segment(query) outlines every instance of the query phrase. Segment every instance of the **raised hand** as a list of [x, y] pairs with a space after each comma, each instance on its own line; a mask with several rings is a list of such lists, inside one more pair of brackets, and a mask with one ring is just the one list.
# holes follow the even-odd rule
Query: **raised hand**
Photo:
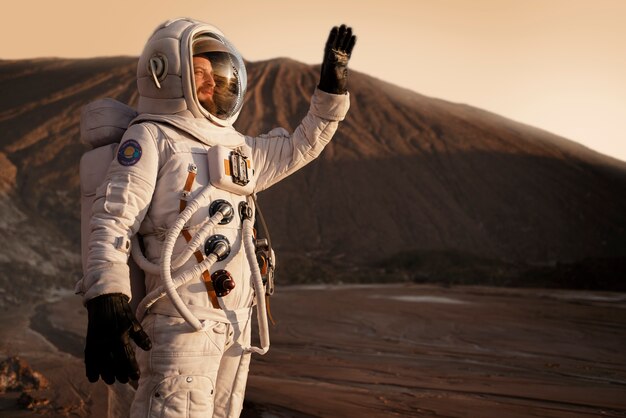
[[329, 35], [324, 51], [324, 56], [322, 64], [320, 80], [318, 88], [323, 91], [334, 94], [345, 94], [347, 90], [348, 69], [347, 68], [350, 57], [356, 41], [356, 37], [352, 32], [352, 28], [344, 26], [343, 24], [339, 27], [333, 27]]

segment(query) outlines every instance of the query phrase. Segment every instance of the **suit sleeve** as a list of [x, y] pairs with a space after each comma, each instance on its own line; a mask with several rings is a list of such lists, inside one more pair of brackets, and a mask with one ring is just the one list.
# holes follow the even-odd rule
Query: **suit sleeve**
[[298, 170], [319, 156], [324, 147], [328, 144], [337, 129], [339, 121], [344, 119], [349, 107], [349, 94], [341, 95], [330, 94], [316, 89], [311, 99], [309, 111], [300, 124], [291, 135], [284, 129], [274, 129], [268, 134], [257, 137], [246, 137], [246, 142], [252, 149], [254, 163], [258, 170], [257, 184], [255, 192], [264, 190]]
[[131, 297], [129, 270], [127, 263], [130, 250], [130, 239], [137, 231], [148, 210], [155, 187], [159, 165], [159, 153], [155, 136], [146, 126], [139, 124], [130, 127], [122, 139], [102, 185], [97, 190], [92, 209], [86, 268], [83, 277], [77, 284], [77, 293], [83, 293], [84, 302], [102, 294], [121, 293]]

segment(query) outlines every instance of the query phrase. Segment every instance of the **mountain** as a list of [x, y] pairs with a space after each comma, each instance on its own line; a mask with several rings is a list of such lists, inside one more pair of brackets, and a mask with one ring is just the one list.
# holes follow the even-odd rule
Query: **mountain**
[[[350, 76], [351, 110], [336, 135], [318, 160], [259, 196], [278, 256], [279, 280], [284, 283], [310, 281], [370, 281], [407, 280], [616, 289], [626, 288], [619, 279], [626, 271], [626, 164], [544, 131], [468, 106], [427, 97], [354, 71]], [[135, 106], [136, 102], [135, 73], [136, 57], [115, 57], [81, 60], [51, 59], [0, 61], [0, 212], [0, 231], [6, 242], [0, 256], [0, 300], [9, 301], [35, 297], [51, 285], [70, 286], [80, 275], [78, 160], [86, 148], [79, 140], [80, 107], [97, 98], [112, 97]], [[276, 59], [248, 64], [249, 82], [246, 102], [236, 126], [242, 133], [257, 135], [280, 125], [292, 131], [306, 112], [320, 69], [287, 59]]]

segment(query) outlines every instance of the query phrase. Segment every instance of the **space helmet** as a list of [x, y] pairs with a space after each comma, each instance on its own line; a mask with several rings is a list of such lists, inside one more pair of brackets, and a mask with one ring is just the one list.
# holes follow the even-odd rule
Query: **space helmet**
[[[157, 28], [146, 44], [139, 60], [137, 71], [137, 81], [139, 93], [138, 113], [171, 114], [199, 118], [205, 118], [220, 126], [231, 126], [237, 118], [243, 105], [247, 84], [247, 75], [243, 59], [238, 51], [226, 38], [220, 30], [209, 24], [186, 18], [180, 18], [165, 22]], [[215, 84], [212, 94], [212, 104], [202, 104], [198, 97], [193, 64], [194, 56], [199, 56], [209, 59]]]

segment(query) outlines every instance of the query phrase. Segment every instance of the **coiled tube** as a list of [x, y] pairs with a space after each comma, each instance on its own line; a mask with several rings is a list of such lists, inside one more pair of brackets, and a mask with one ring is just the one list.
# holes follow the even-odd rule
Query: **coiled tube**
[[176, 240], [184, 227], [191, 217], [198, 209], [201, 202], [208, 198], [212, 189], [212, 185], [207, 185], [199, 194], [195, 199], [190, 202], [187, 206], [179, 215], [171, 228], [166, 235], [163, 245], [161, 255], [160, 275], [162, 282], [163, 290], [170, 299], [174, 307], [178, 312], [195, 330], [199, 331], [203, 329], [203, 325], [201, 321], [191, 313], [180, 297], [172, 277], [171, 269], [172, 265], [172, 255]]
[[252, 281], [256, 296], [257, 302], [256, 312], [258, 324], [261, 347], [244, 347], [245, 352], [252, 352], [263, 355], [268, 351], [270, 346], [269, 331], [265, 299], [265, 293], [262, 281], [261, 273], [257, 262], [254, 242], [253, 229], [253, 221], [250, 217], [243, 220], [243, 234], [244, 246], [246, 254], [252, 274]]

